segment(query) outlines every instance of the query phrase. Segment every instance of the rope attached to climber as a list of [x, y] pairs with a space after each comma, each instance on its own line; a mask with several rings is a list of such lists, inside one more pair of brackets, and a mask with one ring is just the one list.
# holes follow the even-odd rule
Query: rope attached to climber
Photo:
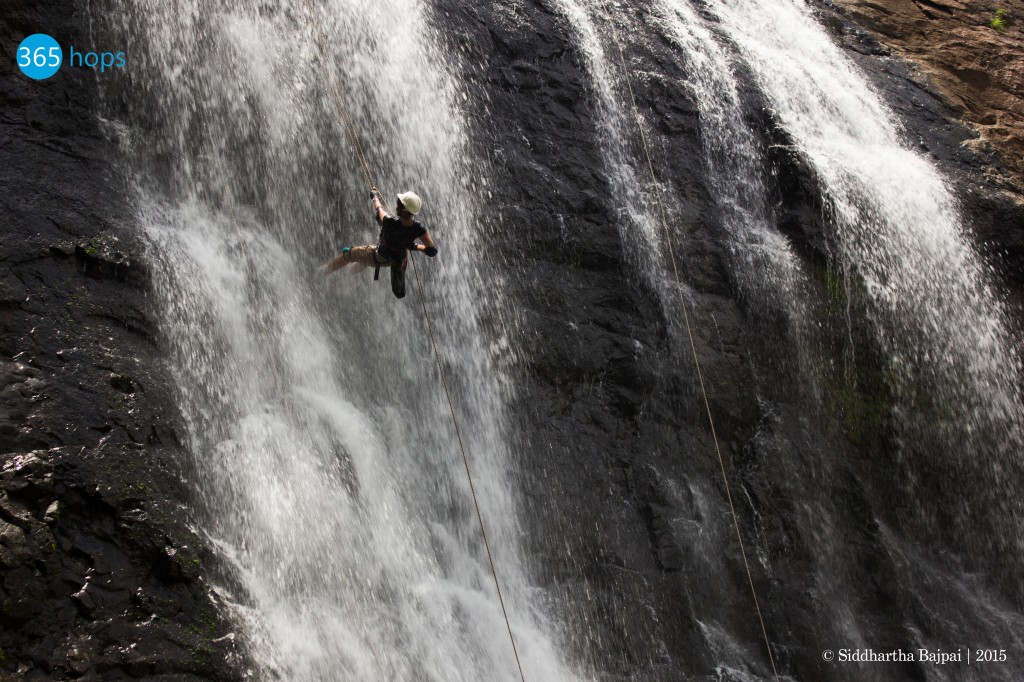
[[[416, 276], [418, 293], [437, 368], [448, 405], [457, 441], [461, 454], [475, 512], [496, 591], [521, 681], [526, 682], [515, 638], [513, 634], [488, 535], [481, 511], [465, 445], [441, 358], [425, 296], [423, 283], [413, 261], [413, 270]], [[347, 136], [354, 149], [367, 185], [373, 191], [377, 187], [367, 155], [356, 133], [355, 123], [341, 90], [334, 75], [333, 68], [330, 68], [327, 81], [345, 126]], [[322, 29], [317, 23], [318, 31], [320, 56], [325, 68], [334, 63], [327, 57], [326, 42]]]

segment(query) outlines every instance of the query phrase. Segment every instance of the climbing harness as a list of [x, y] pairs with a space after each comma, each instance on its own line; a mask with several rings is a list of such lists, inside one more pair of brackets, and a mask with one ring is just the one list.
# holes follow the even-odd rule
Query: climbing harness
[[659, 210], [659, 216], [665, 241], [667, 245], [676, 283], [675, 289], [683, 315], [700, 389], [702, 394], [715, 451], [719, 462], [727, 499], [747, 578], [770, 663], [776, 682], [780, 679], [749, 564], [741, 532], [722, 453], [717, 436], [713, 417], [695, 343], [692, 327], [682, 289], [680, 273], [668, 223], [664, 203], [654, 169], [649, 144], [645, 133], [622, 46], [614, 20], [605, 5], [605, 12], [611, 25], [613, 38], [616, 44], [632, 105], [633, 112], [640, 135], [656, 200]]
[[[423, 283], [414, 265], [413, 269], [417, 280], [417, 289], [436, 364], [449, 408], [467, 479], [487, 558], [521, 681], [526, 682], [515, 638], [512, 631], [495, 564], [469, 464], [468, 457], [438, 348], [424, 292]], [[326, 41], [321, 24], [317, 23], [318, 43], [321, 60], [325, 68], [330, 67], [327, 80], [344, 123], [347, 135], [354, 149], [365, 179], [370, 189], [377, 187], [365, 152], [356, 134], [354, 122], [335, 77], [332, 60], [327, 58]], [[397, 297], [395, 277], [396, 270], [400, 273], [401, 297], [405, 296], [404, 281], [404, 267], [400, 264], [396, 267], [392, 266], [392, 288]], [[379, 277], [379, 266], [375, 271], [374, 280]]]
[[[400, 299], [405, 297], [406, 293], [405, 284], [405, 271], [410, 260], [407, 254], [401, 263], [394, 262], [389, 266], [392, 291], [395, 297]], [[374, 269], [374, 273], [373, 277], [374, 281], [378, 281], [381, 267], [386, 267], [378, 264]]]

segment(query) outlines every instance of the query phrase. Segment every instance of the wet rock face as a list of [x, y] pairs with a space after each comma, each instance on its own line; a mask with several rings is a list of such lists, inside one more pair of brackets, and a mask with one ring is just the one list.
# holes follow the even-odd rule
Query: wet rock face
[[[441, 1], [438, 22], [465, 57], [463, 79], [475, 99], [488, 105], [471, 126], [478, 148], [489, 157], [501, 219], [493, 218], [493, 252], [483, 257], [509, 287], [521, 348], [513, 374], [519, 391], [518, 422], [528, 552], [538, 567], [537, 581], [549, 591], [572, 632], [566, 633], [567, 651], [603, 679], [724, 679], [716, 628], [723, 628], [753, 673], [771, 677], [734, 532], [704, 406], [678, 310], [666, 316], [660, 299], [632, 265], [619, 231], [624, 208], [616, 203], [601, 147], [609, 142], [601, 131], [582, 48], [552, 2], [460, 5]], [[633, 23], [649, 32], [624, 41], [641, 115], [655, 132], [654, 163], [658, 177], [675, 188], [671, 219], [685, 237], [678, 244], [702, 368], [739, 519], [780, 670], [796, 679], [857, 679], [863, 671], [822, 664], [821, 651], [850, 636], [833, 613], [847, 589], [858, 626], [888, 647], [913, 647], [914, 633], [906, 624], [937, 627], [911, 605], [932, 598], [901, 582], [898, 556], [887, 547], [885, 533], [901, 522], [900, 487], [889, 466], [899, 451], [899, 436], [882, 414], [871, 415], [871, 428], [850, 427], [849, 412], [871, 413], [879, 405], [849, 400], [834, 421], [803, 405], [783, 360], [786, 337], [736, 296], [725, 234], [705, 175], [696, 102], [688, 101], [685, 67], [641, 7]], [[979, 244], [990, 253], [1012, 297], [1024, 286], [1024, 218], [1017, 186], [998, 173], [1000, 157], [968, 142], [976, 137], [943, 95], [869, 32], [824, 3], [819, 15], [901, 116], [907, 133], [954, 184]], [[828, 240], [815, 178], [773, 121], [749, 79], [739, 83], [749, 120], [765, 150], [768, 189], [779, 225], [810, 273], [827, 272]], [[825, 565], [813, 516], [814, 500], [838, 511], [840, 547]], [[837, 368], [848, 333], [863, 364], [878, 350], [868, 325], [833, 324]], [[872, 672], [882, 679], [926, 679], [928, 672], [909, 663]], [[618, 52], [612, 35], [604, 35], [606, 56], [619, 81]], [[821, 459], [836, 463], [828, 485], [819, 475]], [[822, 300], [837, 304], [824, 274]], [[629, 103], [622, 82], [618, 100]]]
[[[1024, 124], [1015, 121], [1016, 110], [1024, 108], [1024, 93], [1020, 93], [1019, 63], [1007, 64], [1001, 49], [1009, 49], [1006, 43], [1021, 40], [1019, 33], [994, 31], [988, 24], [990, 11], [970, 3], [948, 14], [926, 4], [914, 5], [914, 12], [928, 11], [930, 19], [918, 19], [934, 41], [921, 41], [916, 52], [901, 48], [899, 39], [892, 34], [901, 26], [908, 31], [901, 18], [908, 10], [903, 2], [892, 3], [902, 9], [880, 14], [879, 4], [823, 1], [817, 5], [818, 15], [851, 57], [860, 65], [899, 116], [909, 144], [926, 155], [949, 178], [975, 242], [1000, 280], [999, 289], [1015, 309], [1018, 319], [1024, 312], [1024, 174], [1020, 167], [1021, 152], [1014, 147], [1024, 140]], [[961, 97], [969, 96], [970, 85], [946, 78], [934, 70], [930, 60], [982, 59], [992, 70], [994, 80], [1003, 82], [1002, 96], [1008, 108], [999, 114], [1005, 131], [997, 134], [977, 122], [975, 116], [959, 102]], [[950, 22], [960, 26], [957, 31], [970, 33], [970, 40], [963, 36], [946, 52], [935, 47], [946, 44], [934, 33]], [[938, 3], [949, 10], [956, 3]], [[1018, 45], [1011, 54], [1019, 54], [1023, 48]], [[995, 52], [1001, 56], [986, 61]], [[990, 87], [984, 91], [994, 97]]]
[[[704, 401], [694, 382], [694, 368], [680, 318], [666, 319], [658, 295], [632, 264], [630, 250], [639, 240], [622, 240], [620, 221], [630, 222], [615, 198], [601, 148], [609, 142], [600, 127], [585, 58], [568, 22], [545, 3], [518, 3], [513, 10], [485, 3], [470, 7], [443, 3], [449, 39], [466, 52], [464, 79], [474, 96], [489, 105], [472, 126], [480, 148], [488, 150], [501, 213], [488, 263], [508, 284], [521, 346], [514, 374], [520, 401], [512, 411], [518, 423], [528, 551], [544, 586], [569, 626], [566, 655], [603, 679], [671, 680], [713, 674], [716, 657], [706, 644], [699, 619], [720, 620], [749, 647], [753, 667], [761, 666], [760, 635], [750, 613], [749, 594], [722, 489], [718, 463], [708, 437]], [[654, 37], [649, 41], [624, 41], [642, 115], [659, 132], [652, 162], [682, 194], [672, 197], [671, 219], [691, 238], [678, 246], [686, 283], [695, 299], [698, 354], [707, 376], [713, 377], [710, 398], [726, 457], [742, 452], [761, 420], [744, 346], [744, 319], [730, 283], [716, 205], [705, 182], [696, 105], [686, 96], [683, 67], [667, 43]], [[605, 55], [618, 74], [618, 51], [609, 34]], [[616, 96], [628, 102], [625, 86]], [[645, 200], [655, 201], [644, 185]], [[515, 252], [511, 263], [500, 257]]]
[[162, 488], [173, 449], [107, 441], [97, 447], [69, 446], [6, 456], [0, 479], [0, 622], [4, 627], [2, 641], [7, 669], [28, 679], [103, 678], [177, 674], [217, 680], [229, 677], [224, 660], [232, 648], [232, 638], [224, 639], [217, 607], [200, 577], [208, 557], [199, 538], [174, 518], [183, 514], [179, 503], [170, 501], [183, 492]]
[[[228, 661], [233, 647], [218, 604], [204, 579], [210, 559], [201, 541], [187, 525], [178, 467], [184, 459], [176, 438], [176, 413], [154, 336], [155, 325], [146, 304], [146, 274], [138, 263], [124, 190], [108, 153], [115, 147], [105, 138], [95, 115], [95, 77], [65, 69], [42, 84], [10, 73], [4, 89], [0, 160], [0, 221], [5, 227], [0, 250], [0, 678], [33, 680], [149, 678], [166, 674], [177, 679], [229, 679], [235, 676]], [[21, 38], [44, 27], [63, 44], [84, 44], [84, 14], [70, 1], [4, 8], [0, 22], [3, 53], [13, 55]]]

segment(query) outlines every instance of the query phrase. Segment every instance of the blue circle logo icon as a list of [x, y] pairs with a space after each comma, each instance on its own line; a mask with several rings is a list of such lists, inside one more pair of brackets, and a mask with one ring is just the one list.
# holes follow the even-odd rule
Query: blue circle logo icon
[[37, 80], [44, 80], [55, 74], [63, 62], [63, 54], [60, 46], [55, 39], [46, 34], [37, 33], [26, 37], [20, 44], [17, 50], [17, 63], [22, 72], [30, 78]]

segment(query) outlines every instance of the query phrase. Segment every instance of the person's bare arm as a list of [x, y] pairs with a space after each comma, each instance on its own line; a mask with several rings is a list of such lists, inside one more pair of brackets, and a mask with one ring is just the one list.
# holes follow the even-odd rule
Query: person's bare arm
[[373, 197], [372, 204], [375, 211], [375, 215], [378, 222], [382, 222], [384, 218], [389, 215], [381, 202], [379, 190], [375, 187], [372, 188]]

